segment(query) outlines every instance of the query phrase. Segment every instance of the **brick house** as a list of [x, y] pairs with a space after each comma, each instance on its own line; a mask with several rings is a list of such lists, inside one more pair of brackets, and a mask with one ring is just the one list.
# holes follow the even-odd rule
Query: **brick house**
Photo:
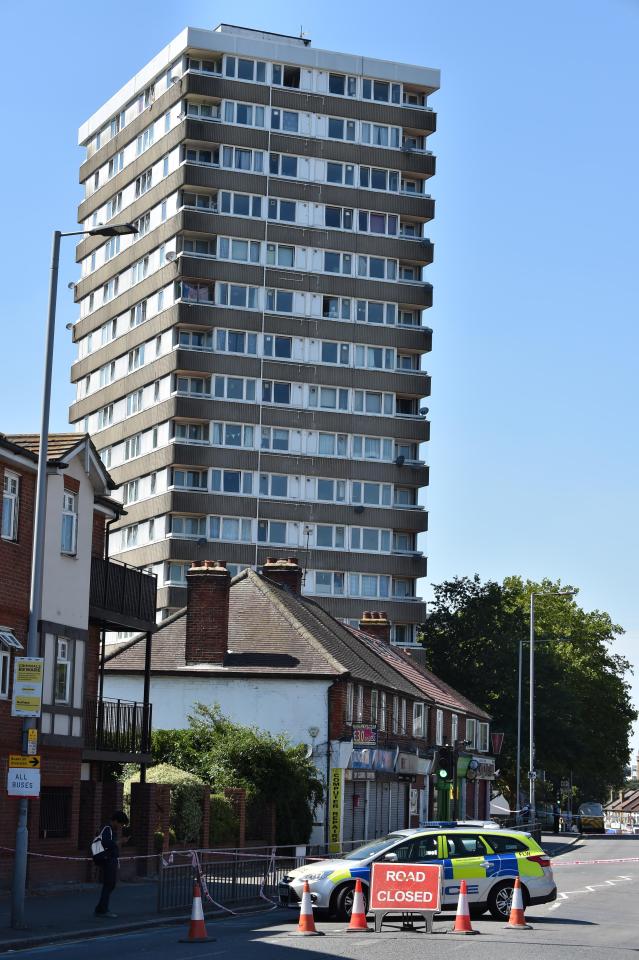
[[[320, 774], [329, 786], [330, 810], [318, 810], [312, 842], [350, 843], [426, 820], [438, 808], [441, 817], [444, 792], [431, 790], [431, 772], [437, 746], [445, 744], [444, 735], [481, 726], [482, 740], [475, 748], [488, 766], [488, 718], [484, 713], [390, 645], [390, 623], [384, 614], [365, 614], [357, 631], [335, 619], [301, 591], [303, 572], [296, 559], [268, 559], [258, 572], [248, 568], [232, 579], [223, 562], [195, 562], [187, 572], [187, 606], [162, 623], [154, 636], [149, 687], [155, 728], [184, 728], [195, 703], [218, 704], [223, 713], [238, 723], [257, 726], [274, 734], [284, 733], [294, 742], [307, 744]], [[141, 637], [130, 640], [106, 655], [105, 689], [111, 697], [132, 699], [139, 696], [143, 683], [144, 651]], [[480, 816], [488, 815], [488, 791], [483, 791]]]
[[[29, 802], [29, 851], [70, 858], [84, 852], [97, 826], [118, 800], [118, 785], [103, 781], [104, 765], [113, 761], [149, 761], [143, 723], [151, 714], [141, 703], [122, 704], [117, 708], [102, 697], [100, 659], [105, 629], [144, 630], [148, 637], [155, 624], [155, 578], [105, 559], [106, 528], [122, 514], [122, 506], [110, 497], [113, 484], [88, 436], [61, 434], [49, 436], [42, 605], [39, 623], [40, 654], [44, 659], [42, 714], [38, 721], [38, 752], [41, 756], [41, 794]], [[0, 487], [2, 494], [0, 541], [0, 768], [1, 788], [0, 847], [14, 847], [18, 801], [5, 793], [8, 753], [22, 753], [22, 720], [11, 716], [14, 658], [26, 655], [39, 436], [0, 434]], [[76, 863], [29, 858], [29, 880], [86, 878], [86, 866]], [[10, 882], [12, 856], [0, 855], [0, 885]]]

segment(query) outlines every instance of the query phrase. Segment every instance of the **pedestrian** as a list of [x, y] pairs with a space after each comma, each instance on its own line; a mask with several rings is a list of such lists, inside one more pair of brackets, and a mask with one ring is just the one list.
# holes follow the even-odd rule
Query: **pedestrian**
[[101, 873], [102, 888], [101, 895], [95, 910], [96, 917], [116, 918], [116, 914], [110, 912], [109, 907], [110, 896], [116, 885], [119, 860], [119, 850], [117, 840], [117, 827], [122, 826], [127, 826], [129, 822], [127, 815], [121, 810], [115, 810], [110, 819], [110, 824], [105, 825], [95, 839], [101, 841], [103, 849], [99, 862]]

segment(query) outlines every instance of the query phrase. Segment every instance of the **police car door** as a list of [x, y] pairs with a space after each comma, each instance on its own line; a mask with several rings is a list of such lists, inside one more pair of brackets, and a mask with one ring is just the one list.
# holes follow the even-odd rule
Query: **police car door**
[[490, 878], [495, 869], [495, 864], [488, 859], [486, 848], [477, 834], [469, 834], [450, 832], [441, 837], [443, 864], [443, 878], [442, 903], [446, 905], [456, 905], [459, 894], [459, 881], [464, 878], [467, 883], [468, 899], [469, 903], [486, 902], [492, 882]]

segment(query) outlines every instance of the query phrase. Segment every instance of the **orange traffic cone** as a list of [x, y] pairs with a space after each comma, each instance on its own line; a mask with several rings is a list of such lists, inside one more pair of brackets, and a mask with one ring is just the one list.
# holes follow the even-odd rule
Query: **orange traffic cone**
[[303, 891], [300, 909], [300, 914], [298, 926], [296, 934], [305, 936], [312, 935], [322, 935], [321, 932], [316, 930], [314, 922], [313, 910], [308, 881], [304, 881]]
[[200, 886], [199, 881], [195, 880], [193, 890], [193, 897], [191, 918], [187, 938], [181, 938], [178, 942], [182, 943], [209, 942], [213, 942], [215, 939], [208, 936], [205, 924], [202, 903]]
[[515, 880], [510, 913], [508, 922], [506, 926], [509, 929], [514, 929], [521, 930], [532, 929], [532, 926], [526, 922], [523, 902], [523, 898], [520, 880], [518, 876]]
[[370, 932], [371, 928], [367, 925], [365, 906], [361, 880], [356, 878], [352, 910], [349, 925], [345, 932], [353, 932], [357, 933], [366, 932]]
[[470, 918], [467, 894], [467, 887], [466, 880], [462, 879], [460, 883], [459, 897], [454, 928], [447, 932], [454, 934], [461, 935], [474, 935], [480, 932], [472, 928]]

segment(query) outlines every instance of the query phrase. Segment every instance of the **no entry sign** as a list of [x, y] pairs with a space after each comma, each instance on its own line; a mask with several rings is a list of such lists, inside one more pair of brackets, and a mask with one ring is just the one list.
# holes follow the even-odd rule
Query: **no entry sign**
[[425, 913], [429, 911], [438, 912], [440, 908], [441, 866], [430, 864], [377, 862], [373, 864], [370, 903], [370, 910], [385, 912]]

